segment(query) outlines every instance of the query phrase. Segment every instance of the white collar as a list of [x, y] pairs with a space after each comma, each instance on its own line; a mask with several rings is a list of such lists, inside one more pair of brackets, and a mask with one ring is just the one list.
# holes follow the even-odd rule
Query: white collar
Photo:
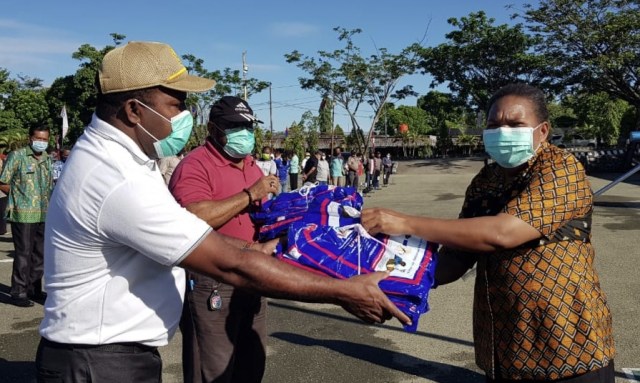
[[89, 133], [93, 133], [107, 140], [112, 141], [120, 145], [129, 152], [136, 163], [147, 166], [153, 170], [156, 166], [156, 161], [150, 159], [132, 139], [123, 132], [107, 122], [97, 117], [94, 112], [91, 122], [86, 128]]

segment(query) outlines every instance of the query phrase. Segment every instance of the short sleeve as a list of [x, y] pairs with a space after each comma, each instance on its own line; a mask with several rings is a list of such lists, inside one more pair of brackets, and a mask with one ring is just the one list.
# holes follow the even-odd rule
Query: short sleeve
[[568, 222], [575, 218], [581, 218], [585, 216], [591, 211], [593, 195], [583, 167], [573, 155], [566, 153], [553, 155], [546, 161], [541, 161], [542, 165], [532, 173], [532, 177], [526, 188], [515, 198], [507, 203], [504, 212], [519, 218], [538, 230], [544, 236], [548, 238], [557, 230]]
[[178, 203], [182, 206], [186, 206], [192, 203], [208, 200], [212, 200], [215, 192], [215, 183], [209, 179], [210, 175], [206, 170], [203, 164], [194, 156], [188, 156], [179, 163], [174, 171], [169, 185], [169, 189]]
[[269, 174], [272, 175], [276, 175], [277, 173], [277, 167], [275, 162], [274, 161], [270, 161], [270, 165], [271, 163]]
[[6, 184], [10, 184], [13, 177], [17, 169], [18, 162], [16, 158], [16, 152], [12, 150], [8, 155], [3, 165], [2, 171], [0, 175], [0, 182]]
[[115, 187], [113, 191], [106, 197], [101, 209], [98, 221], [98, 230], [108, 238], [116, 243], [125, 245], [132, 248], [159, 263], [165, 265], [176, 265], [196, 248], [211, 230], [207, 223], [177, 204], [165, 186], [161, 184], [162, 180], [153, 180], [143, 177], [135, 180], [129, 180]]

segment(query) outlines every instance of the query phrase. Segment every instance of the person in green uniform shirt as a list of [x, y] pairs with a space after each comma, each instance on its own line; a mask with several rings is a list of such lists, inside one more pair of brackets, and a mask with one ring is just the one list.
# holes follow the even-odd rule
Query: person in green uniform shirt
[[20, 307], [30, 307], [34, 304], [32, 300], [43, 302], [47, 295], [42, 290], [44, 241], [44, 231], [45, 219], [51, 193], [53, 188], [52, 161], [46, 151], [49, 141], [50, 130], [45, 126], [31, 127], [29, 133], [29, 146], [10, 152], [0, 176], [0, 190], [8, 195], [7, 214], [7, 220], [10, 222], [15, 251], [11, 281], [11, 303]]

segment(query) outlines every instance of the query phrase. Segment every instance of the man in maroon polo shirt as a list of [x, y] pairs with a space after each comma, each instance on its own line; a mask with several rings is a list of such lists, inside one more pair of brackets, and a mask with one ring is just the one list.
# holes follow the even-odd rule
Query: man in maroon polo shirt
[[[250, 244], [256, 239], [258, 230], [249, 217], [249, 210], [270, 193], [277, 193], [280, 183], [275, 175], [264, 176], [251, 155], [255, 141], [253, 134], [254, 124], [258, 122], [248, 104], [240, 98], [225, 96], [212, 105], [208, 122], [209, 135], [204, 145], [194, 150], [180, 162], [171, 179], [169, 187], [176, 200], [190, 211], [209, 223], [219, 233], [245, 240]], [[183, 369], [185, 382], [261, 382], [264, 371], [266, 354], [266, 299], [258, 295], [239, 290], [200, 274], [187, 272], [188, 284], [181, 326], [183, 334]]]

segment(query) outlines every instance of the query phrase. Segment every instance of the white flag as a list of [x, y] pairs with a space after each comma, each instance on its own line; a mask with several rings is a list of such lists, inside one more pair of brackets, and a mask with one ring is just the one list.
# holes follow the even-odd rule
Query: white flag
[[63, 105], [63, 107], [61, 111], [60, 116], [62, 119], [62, 138], [63, 140], [68, 131], [69, 127], [68, 122], [68, 118], [66, 109], [66, 105]]

